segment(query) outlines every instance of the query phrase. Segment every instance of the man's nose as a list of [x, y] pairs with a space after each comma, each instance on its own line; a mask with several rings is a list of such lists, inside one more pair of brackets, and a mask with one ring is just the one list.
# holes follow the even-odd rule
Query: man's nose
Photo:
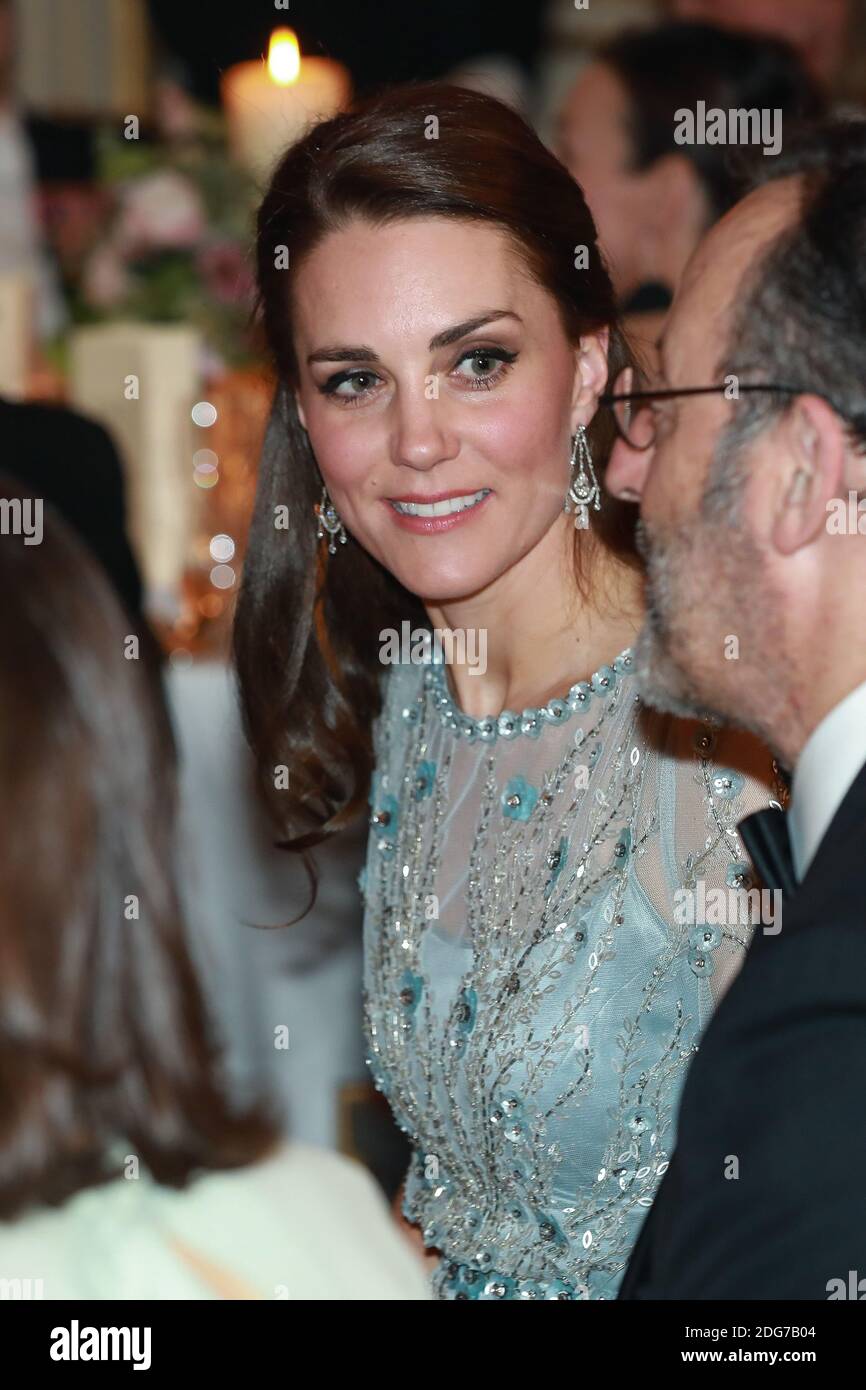
[[635, 502], [640, 502], [652, 454], [652, 448], [640, 450], [631, 446], [623, 438], [618, 438], [614, 445], [605, 475], [605, 486], [610, 493], [621, 500]]

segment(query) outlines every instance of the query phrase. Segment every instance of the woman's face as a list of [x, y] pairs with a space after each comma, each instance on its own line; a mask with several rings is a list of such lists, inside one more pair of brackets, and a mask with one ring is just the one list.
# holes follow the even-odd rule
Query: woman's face
[[[562, 511], [569, 480], [570, 437], [580, 422], [588, 424], [606, 377], [607, 333], [587, 336], [576, 349], [566, 339], [554, 298], [528, 278], [500, 229], [481, 223], [434, 217], [375, 227], [359, 220], [327, 236], [301, 265], [294, 283], [294, 337], [299, 368], [298, 409], [330, 496], [348, 531], [408, 589], [430, 604], [476, 595], [527, 555], [556, 524], [569, 524]], [[445, 495], [465, 509], [434, 517], [400, 514], [394, 499], [436, 502]]]

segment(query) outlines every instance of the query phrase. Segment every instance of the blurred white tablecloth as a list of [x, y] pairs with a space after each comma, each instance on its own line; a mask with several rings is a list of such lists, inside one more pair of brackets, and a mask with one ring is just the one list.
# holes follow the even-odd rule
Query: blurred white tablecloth
[[[301, 1141], [337, 1147], [337, 1090], [343, 1083], [366, 1079], [361, 1022], [361, 934], [363, 910], [356, 879], [363, 861], [367, 830], [365, 822], [314, 854], [320, 876], [316, 907], [297, 925], [263, 932], [243, 923], [280, 924], [295, 916], [308, 898], [308, 881], [299, 857], [273, 848], [273, 834], [253, 790], [253, 760], [242, 734], [233, 674], [220, 663], [168, 667], [165, 682], [181, 760], [181, 878], [183, 897], [208, 998], [224, 1036], [231, 1089], [241, 1099], [265, 1090], [276, 1099], [288, 1133]], [[289, 1050], [275, 1047], [275, 1029], [288, 1028]]]

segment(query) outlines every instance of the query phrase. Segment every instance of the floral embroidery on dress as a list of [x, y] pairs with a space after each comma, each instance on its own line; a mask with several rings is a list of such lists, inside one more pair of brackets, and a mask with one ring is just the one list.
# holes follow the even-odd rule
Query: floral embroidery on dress
[[673, 1148], [678, 1094], [719, 979], [736, 968], [751, 934], [748, 926], [680, 921], [675, 896], [711, 882], [736, 895], [750, 882], [735, 822], [766, 801], [765, 791], [732, 768], [710, 762], [721, 733], [708, 725], [676, 724], [642, 709], [627, 652], [545, 707], [472, 720], [454, 705], [441, 667], [392, 667], [376, 731], [376, 767], [366, 874], [364, 1020], [370, 1070], [414, 1146], [403, 1211], [443, 1255], [433, 1277], [434, 1293], [449, 1300], [614, 1298], [630, 1252]]
[[523, 776], [519, 776], [509, 781], [501, 798], [504, 815], [513, 819], [524, 821], [529, 819], [533, 808], [538, 798], [538, 793], [535, 788], [528, 784]]

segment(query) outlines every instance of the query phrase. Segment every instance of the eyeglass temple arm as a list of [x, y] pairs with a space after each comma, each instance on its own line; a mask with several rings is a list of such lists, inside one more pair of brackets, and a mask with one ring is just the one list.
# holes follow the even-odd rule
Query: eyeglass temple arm
[[[629, 401], [639, 399], [666, 399], [680, 396], [723, 392], [728, 389], [726, 384], [719, 385], [676, 389], [645, 390], [625, 393], [605, 393], [599, 396], [598, 401], [599, 405], [607, 405], [622, 401]], [[747, 384], [737, 386], [738, 392], [761, 391], [775, 391], [790, 394], [802, 394], [802, 388], [771, 384]]]

